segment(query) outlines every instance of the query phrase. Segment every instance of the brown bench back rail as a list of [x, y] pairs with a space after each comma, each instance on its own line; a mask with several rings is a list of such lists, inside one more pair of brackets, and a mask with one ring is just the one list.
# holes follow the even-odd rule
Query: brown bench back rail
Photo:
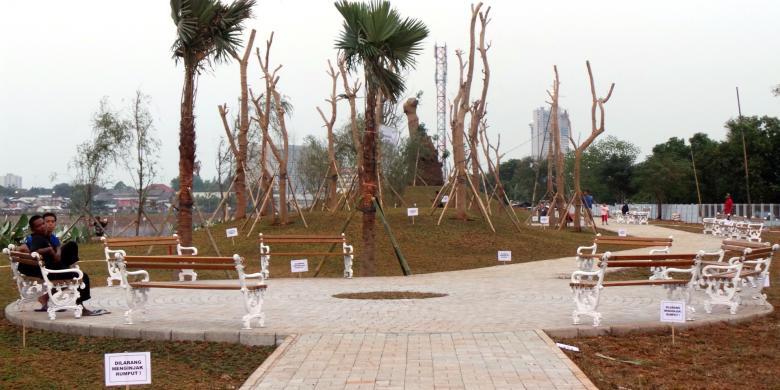
[[[107, 285], [112, 286], [115, 281], [122, 285], [121, 277], [117, 268], [115, 261], [116, 254], [121, 251], [125, 256], [130, 249], [141, 248], [148, 248], [147, 255], [151, 252], [152, 248], [157, 247], [167, 247], [168, 255], [189, 256], [197, 256], [198, 252], [197, 247], [186, 247], [182, 246], [178, 236], [175, 234], [171, 236], [151, 237], [102, 237], [101, 239], [104, 245], [104, 252], [107, 263], [108, 272]], [[184, 281], [188, 275], [193, 281], [197, 280], [197, 273], [191, 268], [186, 269], [180, 269], [178, 276], [180, 281]]]
[[[267, 235], [260, 233], [258, 238], [259, 244], [261, 272], [266, 279], [270, 276], [269, 265], [271, 256], [299, 257], [316, 256], [332, 257], [333, 256], [342, 256], [344, 260], [344, 278], [351, 278], [353, 275], [352, 267], [354, 256], [354, 246], [348, 245], [345, 234], [337, 235]], [[271, 245], [276, 248], [280, 245], [294, 245], [297, 244], [330, 244], [329, 250], [314, 251], [292, 250], [282, 251], [272, 250]], [[334, 248], [341, 243], [340, 250]]]
[[[116, 263], [122, 279], [122, 285], [128, 292], [126, 296], [129, 309], [125, 313], [126, 324], [133, 324], [132, 313], [139, 309], [145, 316], [149, 289], [154, 288], [212, 290], [237, 290], [241, 292], [246, 312], [242, 319], [244, 329], [251, 329], [251, 321], [255, 318], [259, 319], [260, 327], [264, 326], [264, 315], [262, 311], [263, 296], [267, 286], [263, 282], [261, 273], [248, 274], [244, 272], [244, 258], [236, 254], [232, 257], [161, 256], [126, 256], [121, 250], [117, 255]], [[149, 269], [167, 269], [174, 270], [191, 269], [236, 271], [239, 277], [237, 281], [203, 282], [188, 281], [170, 282], [156, 282], [150, 281]], [[131, 280], [132, 276], [141, 280]]]
[[[48, 315], [51, 320], [56, 319], [56, 312], [62, 309], [73, 310], [76, 318], [81, 316], [83, 307], [76, 302], [80, 295], [78, 289], [83, 287], [83, 273], [76, 264], [64, 269], [48, 269], [39, 253], [27, 253], [15, 251], [13, 244], [2, 251], [8, 256], [12, 276], [16, 284], [20, 297], [16, 302], [17, 309], [21, 311], [23, 303], [34, 302], [43, 295], [48, 295]], [[19, 270], [20, 265], [25, 265], [28, 271], [36, 270], [34, 275], [26, 275]], [[67, 274], [65, 278], [52, 278], [57, 274]]]
[[[587, 315], [593, 317], [593, 326], [599, 326], [602, 314], [598, 311], [601, 290], [606, 287], [637, 286], [662, 286], [667, 289], [670, 297], [677, 293], [689, 304], [695, 286], [698, 281], [702, 252], [694, 254], [671, 254], [667, 253], [634, 255], [613, 255], [607, 251], [600, 259], [597, 270], [578, 270], [573, 272], [569, 284], [572, 291], [575, 307], [572, 315], [574, 324], [580, 324], [580, 315]], [[650, 279], [605, 281], [607, 268], [623, 267], [646, 268], [654, 271]], [[685, 279], [673, 279], [670, 275], [674, 273], [679, 273], [691, 275]]]

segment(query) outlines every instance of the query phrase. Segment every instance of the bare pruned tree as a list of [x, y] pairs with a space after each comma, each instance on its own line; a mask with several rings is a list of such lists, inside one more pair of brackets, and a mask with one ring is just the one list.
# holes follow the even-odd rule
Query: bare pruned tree
[[327, 130], [328, 171], [327, 176], [328, 181], [327, 206], [329, 210], [334, 210], [339, 200], [337, 192], [339, 172], [336, 160], [336, 155], [334, 143], [334, 129], [337, 113], [337, 103], [338, 99], [336, 92], [337, 81], [340, 73], [335, 71], [329, 59], [328, 62], [328, 69], [327, 73], [330, 77], [332, 81], [332, 85], [330, 97], [324, 101], [329, 103], [331, 107], [331, 115], [328, 119], [319, 107], [316, 108], [322, 119]]
[[[467, 219], [466, 206], [467, 158], [465, 154], [465, 119], [471, 108], [469, 99], [473, 77], [474, 63], [476, 21], [483, 4], [481, 2], [471, 8], [472, 14], [470, 22], [470, 41], [467, 64], [464, 64], [463, 53], [460, 49], [455, 52], [459, 62], [459, 89], [452, 105], [453, 109], [451, 125], [452, 131], [452, 143], [455, 169], [456, 203], [456, 217], [463, 220]], [[467, 67], [464, 77], [464, 72]]]
[[592, 99], [591, 116], [592, 131], [586, 140], [577, 146], [570, 132], [569, 139], [574, 149], [575, 160], [574, 161], [574, 191], [571, 202], [575, 208], [574, 226], [576, 231], [581, 231], [580, 216], [582, 212], [582, 199], [583, 195], [580, 185], [580, 172], [582, 156], [584, 152], [594, 141], [597, 137], [605, 131], [605, 111], [604, 106], [610, 98], [614, 89], [615, 83], [611, 84], [606, 97], [597, 97], [593, 76], [590, 63], [586, 60], [586, 64], [588, 75]]

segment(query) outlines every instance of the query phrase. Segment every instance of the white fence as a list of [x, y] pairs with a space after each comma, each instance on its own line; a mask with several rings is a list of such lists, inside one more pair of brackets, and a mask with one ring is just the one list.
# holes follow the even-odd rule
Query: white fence
[[[697, 204], [661, 204], [661, 215], [663, 220], [672, 220], [672, 213], [679, 213], [681, 221], [692, 223], [701, 223]], [[751, 216], [764, 218], [766, 226], [780, 226], [780, 204], [753, 204]], [[702, 218], [713, 217], [718, 213], [723, 213], [723, 204], [702, 204], [701, 207]], [[631, 203], [629, 206], [631, 210], [650, 210], [650, 219], [655, 219], [658, 214], [656, 204], [637, 204]], [[748, 204], [734, 204], [734, 215], [748, 216]], [[620, 210], [622, 205], [610, 206], [610, 210]], [[594, 215], [600, 215], [597, 206], [594, 205], [593, 210]]]

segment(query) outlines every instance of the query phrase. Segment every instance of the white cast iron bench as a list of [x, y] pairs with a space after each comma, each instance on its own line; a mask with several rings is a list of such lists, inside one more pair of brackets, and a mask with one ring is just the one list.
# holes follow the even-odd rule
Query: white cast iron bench
[[[115, 253], [116, 261], [122, 280], [122, 285], [126, 292], [126, 298], [128, 309], [125, 313], [126, 324], [133, 324], [133, 311], [141, 311], [146, 322], [149, 290], [153, 288], [215, 290], [236, 290], [241, 292], [246, 314], [242, 317], [243, 329], [251, 329], [251, 321], [259, 318], [259, 326], [264, 327], [265, 318], [262, 308], [266, 286], [262, 281], [261, 273], [248, 274], [244, 272], [244, 259], [238, 255], [231, 257], [192, 257], [170, 256], [126, 256], [122, 251]], [[235, 270], [239, 277], [237, 281], [230, 281], [215, 283], [188, 281], [178, 281], [158, 282], [150, 281], [149, 269], [181, 270], [186, 269], [211, 270]], [[257, 282], [249, 282], [255, 278]]]
[[673, 242], [673, 236], [667, 238], [661, 237], [641, 237], [627, 236], [623, 237], [617, 236], [604, 236], [597, 234], [594, 238], [593, 244], [589, 246], [582, 246], [577, 248], [576, 257], [578, 270], [589, 271], [593, 268], [594, 259], [599, 259], [603, 257], [604, 251], [597, 253], [598, 245], [628, 246], [635, 247], [664, 247], [661, 249], [650, 249], [649, 254], [669, 253], [669, 250]]
[[[113, 238], [101, 237], [104, 247], [104, 252], [108, 270], [107, 286], [112, 286], [114, 281], [118, 282], [122, 286], [122, 280], [115, 262], [114, 255], [121, 250], [126, 254], [132, 248], [140, 248], [144, 247], [148, 248], [147, 256], [153, 247], [161, 246], [167, 247], [168, 255], [173, 255], [175, 250], [175, 254], [181, 256], [197, 256], [198, 252], [197, 247], [186, 247], [182, 246], [177, 235], [175, 234], [171, 236], [159, 237], [117, 237]], [[189, 276], [192, 281], [197, 281], [197, 273], [191, 269], [181, 269], [178, 274], [179, 281], [184, 281], [186, 276]]]
[[[598, 326], [601, 322], [602, 315], [598, 310], [602, 290], [607, 287], [636, 286], [661, 286], [666, 289], [670, 298], [677, 296], [689, 304], [698, 279], [700, 260], [700, 254], [664, 254], [642, 255], [613, 255], [609, 252], [605, 252], [602, 257], [597, 269], [590, 271], [577, 270], [572, 273], [570, 282], [575, 308], [572, 314], [573, 324], [580, 324], [580, 315], [586, 315], [593, 318], [593, 326]], [[634, 280], [606, 281], [607, 269], [615, 267], [640, 267], [653, 268], [662, 270], [660, 278], [652, 280], [648, 279]], [[669, 275], [673, 273], [683, 273], [691, 275], [686, 279], [674, 279]], [[693, 312], [693, 307], [688, 305], [689, 311]]]
[[[84, 287], [83, 282], [83, 273], [76, 264], [66, 269], [56, 270], [46, 268], [42, 258], [38, 253], [26, 253], [14, 251], [15, 247], [12, 245], [2, 251], [8, 256], [13, 279], [16, 283], [20, 298], [16, 303], [18, 311], [22, 311], [22, 304], [26, 302], [35, 302], [40, 296], [49, 295], [47, 314], [50, 320], [56, 319], [56, 312], [63, 309], [74, 310], [74, 318], [80, 318], [83, 310], [82, 305], [77, 305], [76, 301], [80, 296], [78, 288]], [[18, 270], [20, 263], [33, 267], [39, 268], [43, 277], [39, 278], [25, 275]], [[49, 274], [75, 273], [77, 277], [70, 279], [49, 280]]]
[[[310, 256], [315, 256], [334, 257], [338, 256], [343, 257], [344, 267], [343, 277], [348, 278], [352, 278], [353, 274], [352, 268], [354, 256], [353, 246], [348, 244], [344, 234], [339, 235], [266, 235], [259, 233], [259, 242], [261, 273], [265, 279], [270, 276], [269, 267], [271, 256], [280, 256], [294, 258], [307, 258]], [[331, 244], [327, 251], [313, 252], [300, 249], [309, 247], [315, 244]], [[277, 249], [277, 245], [294, 245], [293, 249], [285, 251], [272, 251], [271, 244]], [[341, 249], [334, 251], [335, 247], [341, 243]]]
[[759, 300], [759, 304], [768, 305], [767, 297], [763, 289], [769, 286], [771, 262], [775, 252], [780, 248], [779, 244], [757, 243], [748, 241], [724, 240], [720, 251], [704, 254], [717, 257], [716, 261], [703, 261], [700, 284], [704, 287], [707, 298], [704, 304], [705, 311], [710, 314], [714, 305], [723, 305], [728, 307], [731, 314], [736, 314], [744, 295]]

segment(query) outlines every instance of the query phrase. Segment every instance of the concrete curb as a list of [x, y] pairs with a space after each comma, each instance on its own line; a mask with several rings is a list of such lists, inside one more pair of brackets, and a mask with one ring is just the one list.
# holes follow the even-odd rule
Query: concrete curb
[[139, 339], [159, 341], [195, 341], [222, 342], [253, 346], [275, 346], [284, 341], [287, 336], [273, 332], [262, 332], [261, 328], [250, 330], [245, 330], [237, 328], [233, 330], [212, 330], [180, 329], [163, 326], [156, 326], [152, 323], [147, 322], [130, 325], [110, 323], [111, 324], [80, 323], [80, 319], [70, 317], [58, 318], [52, 322], [44, 313], [36, 313], [35, 318], [31, 318], [31, 313], [27, 311], [20, 312], [15, 309], [15, 301], [5, 307], [5, 317], [8, 321], [17, 326], [69, 334], [96, 337], [105, 337]]
[[567, 339], [583, 337], [593, 337], [610, 335], [616, 336], [667, 333], [672, 325], [678, 330], [683, 330], [713, 325], [722, 323], [734, 325], [750, 321], [771, 314], [775, 309], [770, 304], [769, 308], [756, 313], [740, 314], [739, 313], [729, 318], [721, 319], [699, 319], [682, 324], [668, 324], [657, 322], [643, 322], [595, 327], [587, 325], [581, 325], [566, 327], [542, 329], [550, 337], [560, 339]]

